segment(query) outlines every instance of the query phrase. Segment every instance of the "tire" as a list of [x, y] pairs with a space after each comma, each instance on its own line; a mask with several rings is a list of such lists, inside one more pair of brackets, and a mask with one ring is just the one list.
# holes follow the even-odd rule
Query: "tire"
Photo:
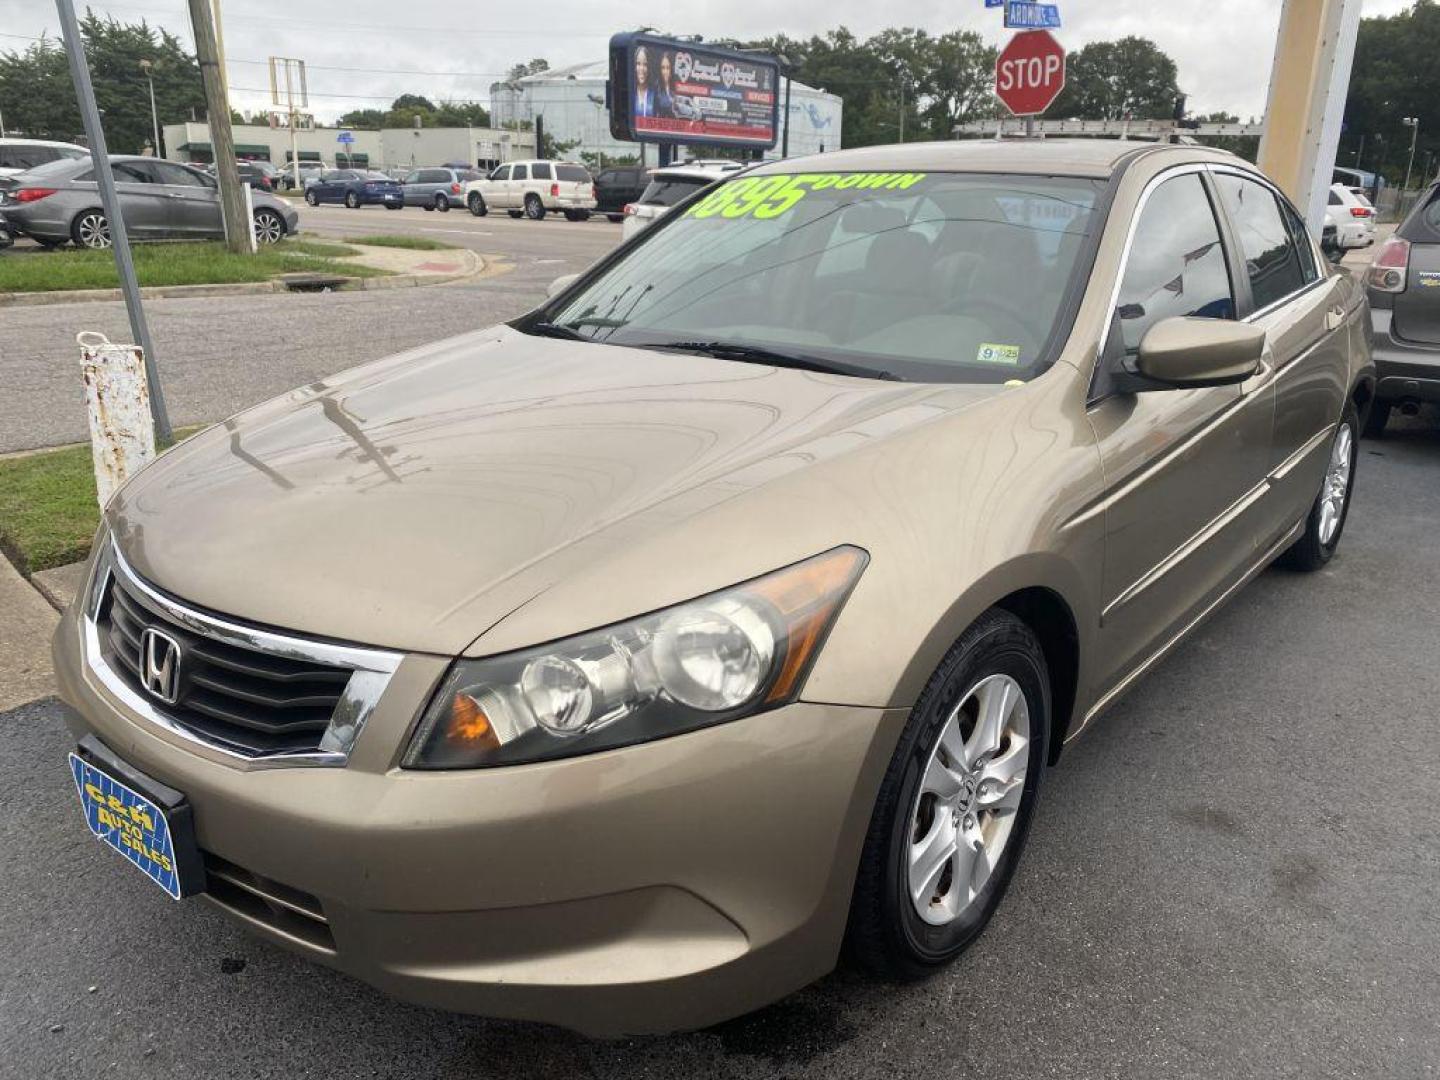
[[623, 214], [618, 214], [610, 213], [605, 216], [612, 223], [623, 223], [624, 218]]
[[[1050, 720], [1049, 680], [1043, 651], [1032, 630], [1013, 614], [994, 608], [979, 618], [947, 653], [912, 709], [879, 791], [858, 870], [847, 933], [848, 952], [862, 966], [880, 977], [903, 981], [924, 978], [953, 961], [978, 938], [1003, 897], [1025, 843], [1046, 762]], [[978, 719], [983, 703], [991, 704], [1002, 719], [996, 738], [985, 740]], [[988, 858], [961, 862], [966, 834], [985, 846]], [[931, 777], [938, 777], [956, 793], [949, 803], [934, 791]], [[979, 886], [972, 897], [968, 881], [962, 894], [956, 878], [967, 871]], [[927, 881], [919, 898], [912, 898], [912, 880]], [[926, 873], [926, 850], [942, 855]], [[1009, 789], [997, 792], [993, 785], [1004, 776]], [[943, 856], [947, 835], [953, 854]]]
[[432, 212], [435, 210], [435, 206], [433, 204], [425, 204], [422, 208], [427, 212]]
[[288, 232], [283, 218], [273, 210], [263, 208], [256, 211], [254, 216], [256, 239], [259, 244], [268, 245], [276, 243], [283, 239]]
[[1364, 423], [1363, 436], [1368, 439], [1382, 439], [1393, 407], [1393, 402], [1376, 400], [1371, 403], [1370, 408]]
[[448, 212], [450, 208], [448, 197], [443, 193], [438, 192], [434, 195], [433, 202], [433, 209], [440, 212]]
[[523, 212], [525, 217], [533, 221], [543, 220], [546, 214], [545, 209], [540, 197], [531, 192], [524, 197]]
[[1354, 482], [1358, 453], [1359, 417], [1353, 402], [1347, 402], [1331, 444], [1321, 488], [1306, 519], [1303, 533], [1276, 561], [1290, 569], [1305, 572], [1317, 570], [1328, 563], [1337, 549], [1348, 514]]
[[77, 247], [93, 250], [109, 249], [111, 245], [110, 233], [108, 223], [102, 210], [97, 207], [81, 211], [72, 221], [71, 230], [72, 239]]
[[347, 208], [354, 209], [359, 209], [361, 204], [358, 195], [353, 191], [347, 193], [344, 201]]
[[472, 215], [478, 217], [485, 217], [488, 213], [488, 208], [482, 196], [477, 192], [473, 192], [468, 196], [467, 203], [467, 207]]
[[384, 207], [388, 210], [397, 211], [403, 209], [403, 206], [392, 203], [386, 203]]
[[306, 190], [304, 197], [306, 203], [312, 207], [315, 207], [319, 205], [319, 199], [317, 194], [312, 190]]
[[583, 222], [588, 220], [590, 216], [590, 212], [586, 210], [568, 210], [563, 213], [567, 221], [576, 222]]
[[507, 211], [510, 218], [514, 219], [518, 219], [522, 217], [522, 210], [511, 210]]

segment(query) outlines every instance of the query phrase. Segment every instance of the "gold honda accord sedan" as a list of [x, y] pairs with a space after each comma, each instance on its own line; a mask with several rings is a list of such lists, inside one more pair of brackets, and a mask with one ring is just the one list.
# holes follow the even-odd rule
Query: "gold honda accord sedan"
[[1203, 619], [1276, 558], [1309, 570], [1332, 559], [1346, 521], [1360, 426], [1374, 390], [1363, 292], [1326, 262], [1285, 195], [1240, 158], [1200, 147], [1045, 140], [875, 147], [761, 165], [703, 191], [515, 321], [363, 366], [252, 408], [167, 452], [108, 503], [85, 590], [55, 635], [55, 665], [77, 743], [68, 763], [87, 828], [174, 898], [203, 897], [269, 939], [413, 1002], [612, 1035], [700, 1027], [773, 1001], [831, 970], [844, 948], [879, 977], [914, 980], [942, 968], [978, 938], [1014, 875], [1048, 765]]

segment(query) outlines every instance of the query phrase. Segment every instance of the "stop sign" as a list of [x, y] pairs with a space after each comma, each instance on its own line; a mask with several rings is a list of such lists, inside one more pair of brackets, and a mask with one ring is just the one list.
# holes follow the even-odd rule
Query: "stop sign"
[[1044, 112], [1061, 92], [1065, 82], [1065, 51], [1047, 30], [1037, 30], [1017, 33], [997, 57], [995, 93], [1014, 115], [1025, 116]]

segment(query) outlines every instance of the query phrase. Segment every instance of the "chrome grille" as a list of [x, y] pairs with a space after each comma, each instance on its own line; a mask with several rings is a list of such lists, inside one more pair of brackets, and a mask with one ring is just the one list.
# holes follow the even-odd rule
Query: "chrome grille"
[[[395, 654], [297, 638], [241, 625], [182, 604], [135, 576], [112, 545], [97, 562], [86, 618], [87, 659], [92, 670], [135, 710], [158, 725], [241, 758], [277, 764], [343, 764], [354, 740], [400, 660]], [[175, 693], [157, 694], [147, 683], [142, 643], [149, 633], [157, 633], [175, 646], [179, 675]]]

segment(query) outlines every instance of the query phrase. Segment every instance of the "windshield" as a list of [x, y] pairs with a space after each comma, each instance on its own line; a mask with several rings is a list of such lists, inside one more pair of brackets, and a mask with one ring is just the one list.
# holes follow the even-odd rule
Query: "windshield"
[[1106, 181], [1080, 178], [948, 173], [811, 173], [743, 176], [724, 183], [663, 222], [585, 288], [544, 314], [549, 323], [597, 341], [630, 346], [717, 342], [796, 352], [884, 377], [929, 381], [996, 382], [1032, 376], [1047, 363], [1058, 317], [1087, 235], [1098, 226], [1095, 207]]
[[646, 188], [639, 201], [644, 205], [674, 206], [711, 182], [710, 180], [697, 177], [656, 177]]

